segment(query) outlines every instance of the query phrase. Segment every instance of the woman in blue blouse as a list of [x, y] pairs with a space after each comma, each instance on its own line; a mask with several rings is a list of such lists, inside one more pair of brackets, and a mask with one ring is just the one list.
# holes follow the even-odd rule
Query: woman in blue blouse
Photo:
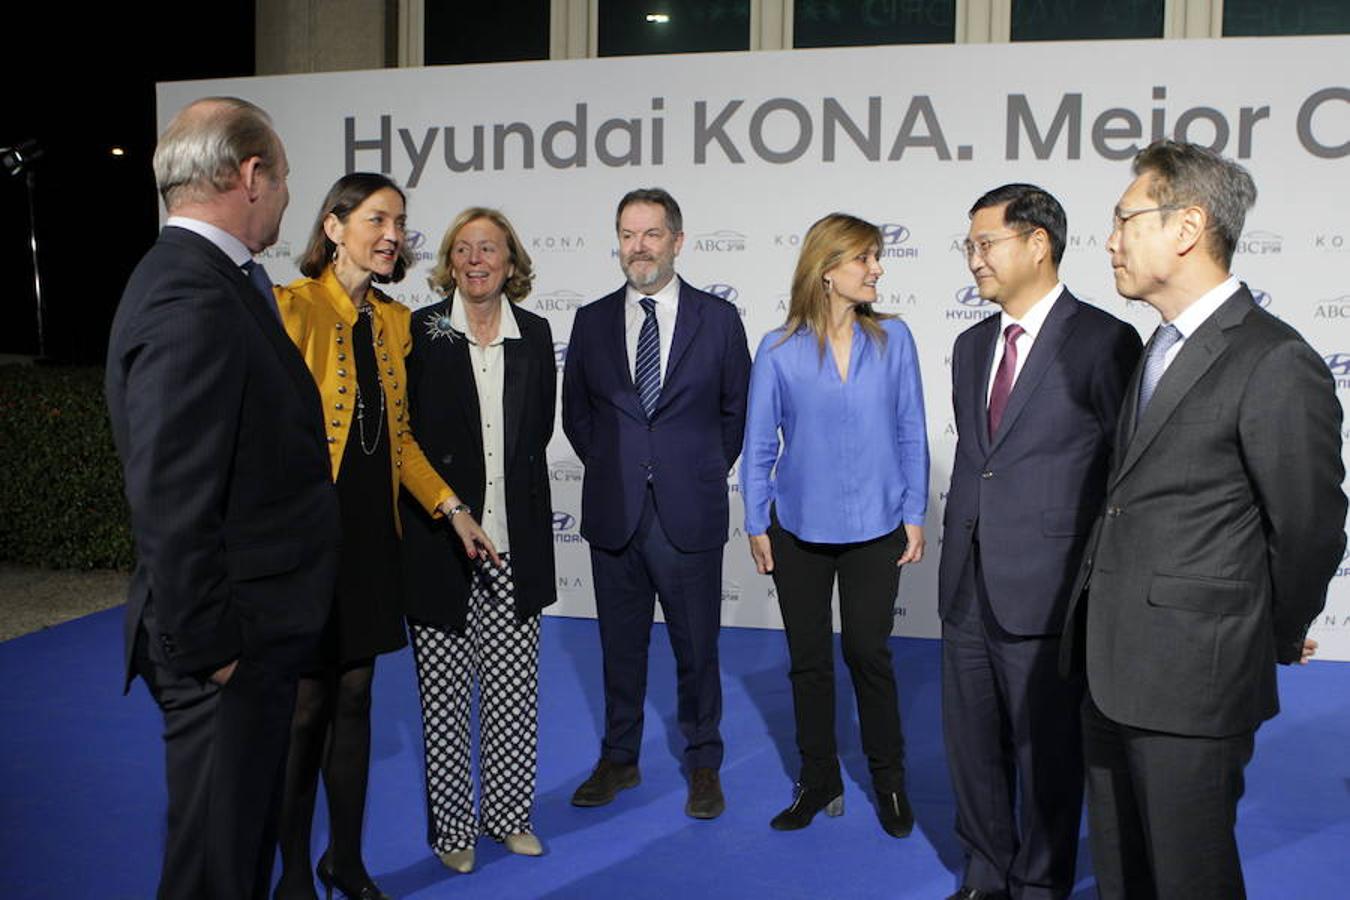
[[889, 644], [900, 565], [921, 560], [929, 465], [920, 374], [913, 338], [903, 321], [874, 311], [882, 237], [876, 225], [836, 212], [816, 222], [806, 234], [794, 274], [787, 322], [763, 338], [753, 364], [742, 468], [746, 531], [758, 572], [773, 576], [789, 648], [797, 738], [802, 764], [793, 802], [770, 822], [775, 830], [803, 829], [822, 808], [832, 817], [842, 813], [842, 780], [836, 751], [831, 599], [838, 578], [843, 656], [850, 670], [882, 828], [896, 838], [910, 834], [914, 820], [905, 791], [903, 740]]

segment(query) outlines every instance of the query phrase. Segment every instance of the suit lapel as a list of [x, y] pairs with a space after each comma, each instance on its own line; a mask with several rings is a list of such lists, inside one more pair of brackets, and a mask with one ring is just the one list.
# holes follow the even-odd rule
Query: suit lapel
[[525, 404], [527, 382], [531, 381], [531, 360], [526, 348], [526, 338], [522, 327], [520, 338], [503, 341], [504, 363], [503, 406], [504, 428], [504, 465], [508, 465], [513, 460], [521, 425], [521, 419]]
[[274, 351], [306, 404], [313, 403], [315, 413], [322, 418], [322, 411], [314, 378], [307, 367], [302, 356], [283, 328], [276, 311], [275, 303], [262, 295], [239, 267], [235, 265], [224, 252], [209, 240], [186, 229], [169, 226], [162, 231], [161, 239], [180, 246], [194, 248], [203, 253], [205, 259], [224, 278], [231, 284], [243, 307]]
[[[482, 423], [476, 381], [473, 373], [469, 337], [465, 334], [451, 332], [451, 338], [440, 352], [445, 362], [445, 384], [449, 393], [457, 399], [465, 425], [464, 429], [478, 453], [482, 457]], [[451, 313], [452, 301], [448, 299], [444, 301], [446, 317]]]
[[681, 279], [679, 283], [679, 294], [680, 298], [670, 352], [670, 357], [665, 367], [665, 375], [662, 381], [662, 390], [657, 402], [657, 412], [663, 407], [670, 395], [668, 389], [675, 381], [680, 363], [691, 345], [702, 323], [703, 309], [703, 300]]
[[1180, 403], [1229, 346], [1223, 330], [1238, 324], [1252, 308], [1253, 300], [1244, 285], [1206, 320], [1182, 345], [1181, 349], [1162, 375], [1146, 409], [1139, 415], [1137, 410], [1139, 383], [1147, 354], [1147, 348], [1131, 382], [1126, 402], [1127, 415], [1122, 418], [1122, 426], [1134, 425], [1133, 432], [1121, 432], [1128, 435], [1124, 455], [1111, 479], [1112, 487], [1123, 478], [1157, 437]]
[[1000, 316], [994, 313], [982, 322], [973, 340], [976, 365], [974, 376], [964, 388], [967, 393], [967, 407], [975, 420], [974, 426], [982, 453], [987, 454], [990, 448], [990, 437], [988, 429], [987, 392], [997, 342], [1000, 332], [999, 328]]
[[1059, 355], [1066, 340], [1073, 331], [1073, 318], [1077, 311], [1077, 301], [1065, 289], [1052, 307], [1035, 339], [1026, 361], [1015, 382], [1002, 418], [998, 435], [992, 438], [991, 450], [998, 446], [1009, 432], [1053, 362]]
[[612, 376], [620, 388], [614, 393], [621, 407], [631, 416], [643, 422], [647, 420], [632, 374], [632, 364], [629, 358], [626, 335], [626, 288], [620, 288], [618, 292], [599, 302], [610, 302], [610, 307], [603, 312], [610, 321], [602, 323], [605, 337], [603, 350], [611, 365]]

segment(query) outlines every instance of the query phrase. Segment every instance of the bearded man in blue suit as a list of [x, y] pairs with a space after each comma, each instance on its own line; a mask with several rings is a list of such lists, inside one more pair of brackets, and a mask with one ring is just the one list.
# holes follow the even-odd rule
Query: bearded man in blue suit
[[728, 537], [727, 475], [740, 452], [744, 428], [750, 359], [744, 328], [734, 305], [691, 287], [675, 275], [674, 260], [683, 245], [682, 214], [674, 198], [662, 189], [639, 189], [622, 197], [616, 215], [620, 261], [627, 284], [577, 311], [563, 375], [563, 428], [584, 468], [581, 532], [590, 544], [604, 665], [605, 729], [599, 763], [571, 799], [575, 806], [599, 806], [640, 781], [638, 761], [642, 735], [649, 637], [657, 597], [661, 603], [677, 664], [678, 721], [686, 743], [684, 759], [690, 784], [685, 812], [696, 819], [715, 819], [726, 807], [718, 775], [722, 760], [720, 671], [718, 662], [723, 548]]

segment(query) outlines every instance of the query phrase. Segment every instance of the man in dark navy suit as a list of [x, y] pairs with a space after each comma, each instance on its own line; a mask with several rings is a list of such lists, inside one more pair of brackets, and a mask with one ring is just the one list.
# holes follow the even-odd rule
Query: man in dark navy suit
[[264, 111], [235, 98], [208, 98], [191, 104], [176, 116], [159, 140], [154, 159], [156, 179], [170, 218], [130, 278], [113, 323], [104, 376], [108, 406], [124, 476], [137, 554], [126, 615], [127, 681], [139, 674], [163, 712], [169, 823], [158, 895], [162, 900], [266, 898], [275, 848], [275, 824], [299, 668], [309, 661], [332, 599], [339, 525], [318, 388], [281, 326], [267, 275], [251, 256], [275, 242], [288, 199], [286, 154]]
[[741, 451], [750, 360], [743, 324], [733, 305], [689, 286], [675, 275], [674, 260], [683, 245], [682, 216], [677, 202], [663, 189], [641, 189], [624, 195], [616, 215], [620, 261], [627, 285], [578, 311], [572, 330], [564, 374], [562, 427], [585, 469], [581, 529], [590, 546], [604, 664], [606, 719], [600, 761], [571, 799], [576, 806], [599, 806], [640, 781], [638, 759], [641, 746], [649, 638], [656, 597], [660, 600], [677, 664], [679, 725], [686, 741], [685, 762], [690, 786], [685, 813], [700, 820], [718, 817], [725, 807], [718, 774], [724, 752], [720, 733], [721, 691], [718, 656], [723, 548], [728, 536], [727, 474]]
[[1057, 659], [1069, 592], [1090, 526], [1100, 506], [1121, 399], [1142, 347], [1134, 328], [1074, 298], [1059, 281], [1058, 267], [1066, 241], [1066, 216], [1054, 197], [1033, 185], [1009, 184], [988, 192], [973, 205], [965, 253], [980, 296], [1002, 308], [957, 337], [952, 359], [953, 399], [958, 442], [945, 511], [938, 608], [943, 624], [943, 724], [957, 804], [957, 832], [968, 858], [955, 900], [987, 898], [1067, 898], [1072, 891], [1083, 790], [1079, 713], [1083, 683], [1059, 677]]

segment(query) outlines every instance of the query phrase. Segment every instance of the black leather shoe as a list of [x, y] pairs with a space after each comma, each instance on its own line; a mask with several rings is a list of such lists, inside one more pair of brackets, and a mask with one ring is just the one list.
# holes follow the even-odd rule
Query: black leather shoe
[[972, 887], [963, 886], [956, 892], [948, 897], [947, 900], [1009, 900], [1009, 896], [1006, 892], [998, 891], [993, 892], [980, 890]]
[[617, 764], [607, 759], [601, 758], [588, 778], [577, 788], [571, 799], [572, 805], [582, 807], [593, 807], [605, 805], [612, 801], [619, 791], [636, 786], [640, 783], [640, 773], [637, 764]]
[[721, 815], [725, 809], [725, 799], [721, 789], [718, 771], [712, 768], [696, 768], [691, 775], [687, 801], [685, 811], [688, 816], [698, 819], [713, 819]]
[[878, 818], [884, 831], [892, 837], [903, 838], [911, 834], [914, 824], [914, 816], [909, 802], [903, 789], [895, 792], [877, 790], [876, 797]]
[[798, 830], [808, 826], [817, 813], [823, 810], [829, 817], [837, 817], [843, 814], [843, 803], [842, 788], [831, 788], [827, 789], [804, 787], [799, 783], [794, 786], [794, 799], [791, 805], [775, 816], [770, 823], [771, 829], [783, 831]]
[[392, 900], [392, 898], [382, 892], [367, 874], [360, 883], [351, 883], [345, 882], [337, 876], [326, 853], [320, 859], [316, 868], [316, 875], [325, 888], [327, 900], [331, 900], [335, 888], [344, 896], [350, 900]]

